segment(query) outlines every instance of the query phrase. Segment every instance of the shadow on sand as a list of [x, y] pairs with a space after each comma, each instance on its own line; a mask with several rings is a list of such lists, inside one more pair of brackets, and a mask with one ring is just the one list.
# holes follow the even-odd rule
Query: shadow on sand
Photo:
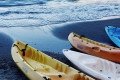
[[5, 54], [11, 51], [10, 49], [13, 42], [13, 39], [11, 37], [4, 33], [0, 32], [0, 54]]

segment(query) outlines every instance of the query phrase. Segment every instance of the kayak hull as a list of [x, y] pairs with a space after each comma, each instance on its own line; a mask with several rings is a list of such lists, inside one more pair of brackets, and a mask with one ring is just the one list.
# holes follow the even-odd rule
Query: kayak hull
[[74, 64], [80, 69], [89, 74], [97, 78], [97, 79], [104, 80], [120, 80], [120, 74], [118, 73], [120, 70], [120, 65], [110, 61], [97, 57], [89, 55], [84, 53], [72, 51], [73, 50], [64, 49], [63, 52], [66, 57]]
[[81, 51], [88, 54], [99, 57], [112, 61], [120, 63], [120, 49], [115, 47], [110, 46], [102, 43], [100, 43], [96, 41], [91, 40], [83, 36], [79, 35], [75, 33], [70, 33], [68, 37], [68, 39], [73, 47], [74, 47], [80, 51]]
[[120, 28], [111, 26], [107, 26], [106, 28], [105, 26], [105, 30], [109, 38], [119, 47], [120, 47]]
[[55, 59], [32, 47], [27, 44], [24, 43], [19, 41], [16, 41], [13, 45], [11, 51], [12, 57], [14, 61], [16, 64], [27, 77], [31, 80], [94, 80], [94, 79], [88, 76], [81, 72], [79, 74], [79, 71]]

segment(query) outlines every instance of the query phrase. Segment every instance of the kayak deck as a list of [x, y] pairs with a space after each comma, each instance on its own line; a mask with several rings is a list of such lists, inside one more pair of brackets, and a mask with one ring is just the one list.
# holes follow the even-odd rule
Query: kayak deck
[[[12, 55], [13, 59], [21, 70], [29, 77], [30, 77], [30, 80], [32, 77], [32, 80], [39, 79], [40, 75], [41, 77], [40, 80], [42, 79], [41, 78], [45, 78], [41, 80], [47, 79], [50, 80], [48, 79], [53, 80], [94, 80], [94, 79], [83, 73], [63, 63], [55, 59], [32, 47], [27, 44], [25, 44], [21, 42], [17, 41], [18, 42], [14, 43], [12, 51]], [[36, 75], [37, 77], [32, 76], [32, 74]], [[24, 69], [22, 68], [23, 66], [24, 68]], [[24, 71], [27, 70], [27, 72]], [[30, 70], [31, 74], [29, 72]], [[26, 65], [28, 66], [25, 66]]]
[[[97, 57], [83, 53], [79, 52], [71, 51], [73, 50], [63, 49], [63, 54], [74, 64], [80, 69], [89, 74], [97, 78], [101, 80], [120, 80], [120, 72], [119, 74], [120, 69], [120, 65], [113, 62], [109, 61], [108, 60]], [[72, 55], [69, 55], [70, 54]]]
[[120, 63], [120, 55], [119, 52], [120, 54], [120, 49], [116, 47], [111, 46], [98, 42], [87, 38], [83, 36], [79, 35], [75, 33], [70, 33], [68, 37], [68, 39], [73, 47], [80, 51], [81, 51], [88, 54], [102, 58], [115, 62]]
[[45, 75], [64, 75], [65, 73], [64, 72], [60, 72], [50, 66], [43, 64], [41, 64], [38, 62], [29, 58], [26, 57], [24, 58], [27, 63], [36, 71]]

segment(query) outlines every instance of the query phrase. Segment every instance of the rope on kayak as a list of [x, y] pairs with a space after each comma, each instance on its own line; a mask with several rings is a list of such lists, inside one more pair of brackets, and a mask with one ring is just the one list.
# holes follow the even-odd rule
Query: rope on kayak
[[23, 54], [21, 55], [25, 56], [25, 52], [28, 45], [29, 44], [26, 44], [24, 49], [21, 49], [17, 46], [19, 45], [14, 44], [13, 47], [16, 46], [19, 50], [23, 52]]
[[25, 52], [28, 44], [26, 44], [24, 49], [22, 49], [23, 55], [24, 56], [25, 56]]

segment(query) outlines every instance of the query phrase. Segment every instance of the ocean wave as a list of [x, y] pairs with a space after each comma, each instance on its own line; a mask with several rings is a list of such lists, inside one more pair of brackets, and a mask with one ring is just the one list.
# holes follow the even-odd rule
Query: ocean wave
[[45, 4], [45, 3], [50, 1], [59, 2], [69, 2], [80, 1], [78, 0], [0, 0], [0, 7], [5, 7], [18, 6], [24, 6], [28, 5], [41, 4]]
[[23, 6], [30, 5], [39, 4], [43, 4], [47, 2], [47, 0], [0, 0], [0, 7], [4, 7], [17, 6]]
[[44, 4], [51, 1], [54, 2], [75, 2], [83, 4], [97, 3], [120, 3], [120, 1], [118, 0], [0, 0], [0, 7], [6, 7], [19, 6], [33, 5], [38, 4]]
[[[59, 0], [48, 0], [50, 1], [45, 4], [39, 5], [38, 4], [22, 6], [3, 7], [0, 7], [0, 27], [31, 27], [29, 26], [36, 27], [41, 26], [54, 24], [58, 24], [68, 22], [82, 21], [93, 20], [99, 19], [104, 17], [115, 16], [120, 16], [120, 4], [118, 3], [108, 3], [110, 4], [102, 3], [98, 3], [86, 4], [78, 2], [62, 2], [66, 0], [62, 0], [61, 1], [61, 3]], [[32, 1], [34, 2], [36, 0]], [[28, 4], [26, 3], [25, 3], [23, 4]], [[46, 0], [42, 0], [44, 1]], [[69, 1], [67, 0], [65, 1]], [[81, 1], [83, 0], [79, 0]]]

